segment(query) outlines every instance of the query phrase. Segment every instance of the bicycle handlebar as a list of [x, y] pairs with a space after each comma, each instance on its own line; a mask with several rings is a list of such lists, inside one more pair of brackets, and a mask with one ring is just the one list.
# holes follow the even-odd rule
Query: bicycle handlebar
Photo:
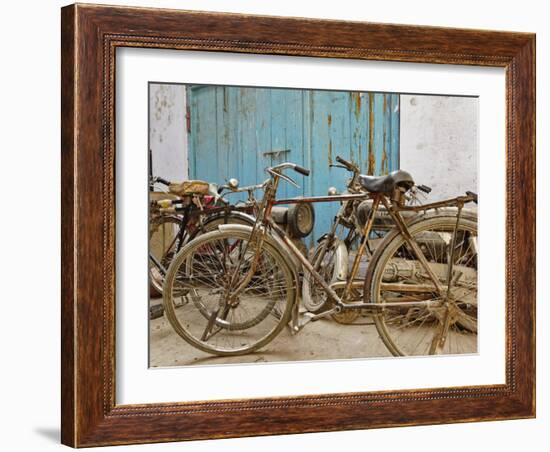
[[432, 191], [431, 187], [429, 187], [425, 185], [419, 185], [415, 186], [421, 191], [427, 194], [428, 194]]
[[310, 174], [310, 170], [303, 167], [299, 165], [295, 165], [295, 166], [293, 169], [297, 172], [305, 176], [309, 176]]
[[235, 189], [231, 188], [227, 185], [223, 185], [218, 188], [218, 194], [219, 194], [223, 197], [232, 193], [253, 192], [256, 190], [263, 189], [265, 184], [266, 183], [260, 183], [262, 184], [251, 185], [249, 186], [239, 187]]
[[477, 204], [478, 204], [478, 197], [477, 193], [475, 193], [471, 191], [466, 191], [466, 194], [471, 197], [474, 203]]
[[151, 179], [152, 184], [157, 183], [164, 184], [162, 185], [168, 186], [172, 183], [171, 182], [161, 177], [155, 177]]
[[289, 162], [285, 162], [278, 165], [268, 168], [267, 169], [268, 173], [273, 172], [279, 173], [279, 170], [283, 170], [289, 168], [305, 176], [309, 176], [310, 174], [310, 170], [303, 167], [297, 164]]
[[355, 172], [359, 170], [357, 166], [353, 163], [346, 160], [340, 156], [336, 156], [335, 160], [342, 165], [347, 169], [350, 171]]

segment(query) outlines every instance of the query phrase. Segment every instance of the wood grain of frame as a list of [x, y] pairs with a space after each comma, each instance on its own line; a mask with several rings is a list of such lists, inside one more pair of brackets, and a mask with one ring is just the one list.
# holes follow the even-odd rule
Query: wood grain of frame
[[[76, 4], [62, 8], [62, 368], [62, 443], [75, 447], [370, 428], [535, 417], [535, 39], [534, 34], [367, 23], [87, 5]], [[504, 67], [506, 71], [506, 383], [501, 385], [337, 394], [200, 402], [184, 402], [123, 406], [115, 404], [115, 154], [114, 123], [115, 51], [118, 46], [339, 58]], [[487, 149], [483, 152], [503, 152], [498, 149]]]

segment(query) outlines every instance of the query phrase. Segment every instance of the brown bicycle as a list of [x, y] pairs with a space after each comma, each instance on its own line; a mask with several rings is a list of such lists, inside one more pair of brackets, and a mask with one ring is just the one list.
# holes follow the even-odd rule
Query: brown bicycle
[[[156, 183], [162, 185], [169, 191], [165, 192], [150, 192], [150, 209], [149, 232], [150, 247], [149, 258], [149, 276], [151, 288], [158, 294], [162, 294], [163, 280], [170, 262], [174, 256], [185, 244], [201, 234], [217, 229], [218, 225], [228, 223], [250, 225], [254, 225], [255, 191], [263, 187], [258, 185], [239, 187], [238, 179], [231, 179], [225, 184], [220, 186], [202, 181], [186, 181], [179, 183], [172, 183], [160, 177], [150, 179], [151, 190]], [[247, 201], [235, 204], [228, 201], [226, 197], [239, 193], [247, 193]]]
[[[267, 169], [270, 178], [263, 183], [264, 195], [259, 205], [254, 226], [225, 225], [190, 242], [176, 255], [169, 268], [164, 285], [164, 304], [166, 316], [177, 333], [195, 348], [217, 355], [238, 355], [252, 352], [266, 345], [288, 324], [295, 334], [311, 321], [347, 311], [361, 310], [372, 315], [381, 339], [393, 355], [416, 355], [473, 353], [477, 351], [477, 223], [461, 214], [464, 204], [477, 200], [477, 195], [471, 193], [444, 201], [416, 206], [405, 206], [405, 194], [415, 186], [411, 175], [401, 170], [379, 177], [359, 175], [358, 181], [364, 189], [362, 193], [281, 199], [275, 199], [280, 180], [296, 184], [283, 170], [290, 169], [307, 176], [310, 171], [292, 163], [284, 163]], [[280, 204], [361, 200], [372, 199], [372, 206], [364, 225], [356, 255], [346, 280], [330, 282], [318, 272], [271, 217], [272, 207]], [[358, 272], [377, 210], [383, 205], [396, 226], [384, 236], [369, 262], [365, 277], [357, 278]], [[299, 288], [304, 277], [310, 278], [329, 301], [331, 307], [319, 313], [300, 311]], [[402, 213], [418, 210], [425, 213], [416, 220], [405, 222]], [[455, 207], [451, 214], [436, 211], [445, 207]]]

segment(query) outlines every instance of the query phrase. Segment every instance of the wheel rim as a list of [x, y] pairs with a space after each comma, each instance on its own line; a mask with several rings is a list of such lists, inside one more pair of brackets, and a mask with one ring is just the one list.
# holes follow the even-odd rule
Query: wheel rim
[[[248, 241], [248, 235], [240, 236], [215, 231], [204, 235], [190, 243], [179, 253], [172, 265], [166, 281], [165, 306], [170, 321], [177, 333], [193, 345], [205, 351], [218, 354], [242, 354], [257, 348], [270, 340], [278, 331], [288, 316], [294, 295], [292, 273], [281, 257], [268, 246], [263, 246], [255, 270], [241, 292], [235, 297], [235, 289], [244, 278], [253, 261], [256, 245]], [[232, 280], [237, 268], [236, 279]]]
[[[162, 251], [154, 255], [166, 270], [167, 270], [179, 247], [178, 241], [174, 240], [181, 224], [181, 220], [171, 216], [158, 216], [151, 222], [149, 235], [150, 245], [150, 249], [155, 248], [155, 242]], [[201, 231], [201, 228], [194, 234], [193, 239], [202, 234], [216, 230], [219, 225], [228, 223], [232, 224], [253, 225], [253, 220], [245, 219], [239, 216], [230, 214], [226, 217], [220, 217], [206, 223]], [[154, 263], [150, 263], [150, 284], [158, 294], [162, 295], [164, 280], [164, 276]]]
[[[455, 257], [451, 282], [450, 298], [436, 293], [435, 285], [400, 235], [390, 243], [378, 262], [375, 272], [373, 289], [371, 293], [372, 301], [379, 304], [404, 303], [398, 307], [387, 306], [375, 316], [376, 324], [382, 338], [390, 350], [395, 355], [460, 354], [477, 352], [477, 228], [473, 222], [460, 222], [455, 245]], [[457, 219], [448, 218], [447, 220], [431, 221], [430, 226], [412, 232], [412, 236], [420, 246], [441, 286], [447, 288], [447, 274], [452, 233]], [[415, 301], [426, 302], [426, 306], [418, 306], [412, 305]], [[411, 302], [411, 307], [407, 306], [405, 302]]]
[[[316, 271], [320, 274], [324, 281], [330, 284], [335, 280], [335, 257], [337, 245], [337, 241], [333, 241], [331, 245], [325, 239], [316, 249], [313, 256], [312, 263]], [[323, 309], [328, 300], [327, 294], [325, 292], [314, 279], [312, 275], [307, 272], [304, 276], [304, 289], [303, 304], [306, 309], [312, 312], [317, 312]], [[328, 248], [321, 260], [321, 254], [328, 245]]]

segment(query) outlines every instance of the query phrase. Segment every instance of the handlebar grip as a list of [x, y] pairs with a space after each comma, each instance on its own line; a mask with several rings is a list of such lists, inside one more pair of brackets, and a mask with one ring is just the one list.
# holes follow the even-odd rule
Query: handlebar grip
[[171, 183], [167, 180], [161, 177], [157, 177], [155, 181], [164, 185], [169, 186]]
[[295, 171], [305, 176], [309, 176], [310, 174], [310, 170], [303, 167], [299, 165], [295, 165], [294, 168]]
[[478, 204], [478, 197], [477, 193], [475, 193], [471, 191], [466, 191], [466, 193], [467, 195], [472, 197], [475, 204]]
[[429, 194], [432, 190], [432, 188], [428, 186], [424, 185], [417, 185], [417, 188], [427, 194]]
[[339, 163], [349, 168], [354, 168], [355, 165], [352, 163], [346, 160], [339, 156], [336, 156], [335, 160]]

